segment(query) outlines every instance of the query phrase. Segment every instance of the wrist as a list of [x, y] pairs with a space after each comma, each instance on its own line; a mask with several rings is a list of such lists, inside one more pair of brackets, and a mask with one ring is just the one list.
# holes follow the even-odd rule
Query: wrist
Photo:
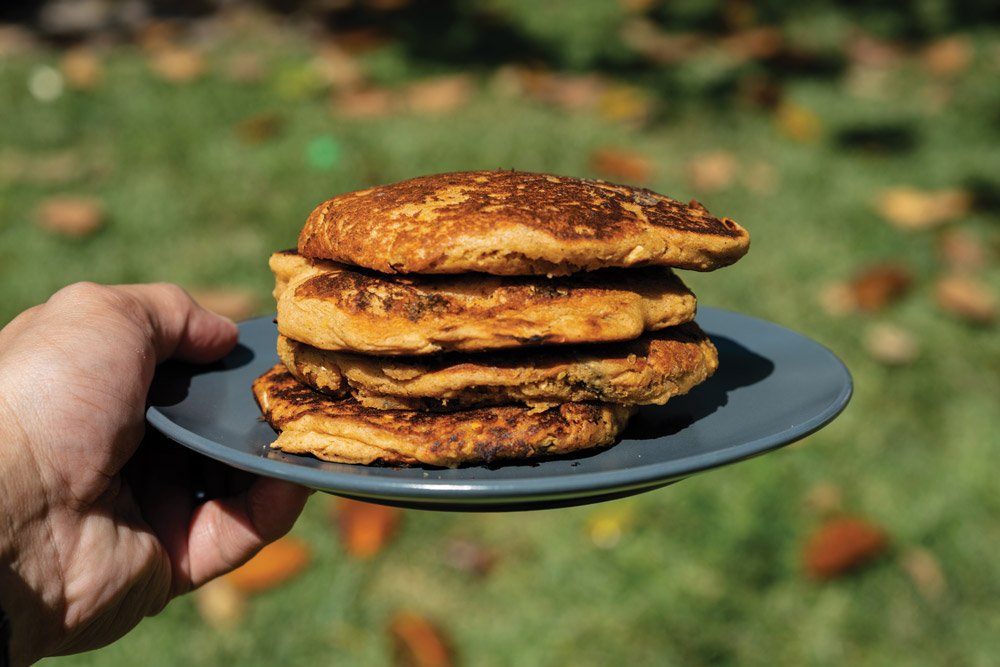
[[59, 578], [51, 579], [42, 569], [56, 565], [48, 534], [48, 504], [39, 484], [38, 465], [30, 453], [29, 443], [24, 442], [17, 430], [11, 428], [11, 421], [0, 399], [0, 497], [7, 500], [0, 513], [0, 601], [6, 626], [6, 642], [0, 645], [0, 660], [7, 656], [8, 662], [0, 662], [0, 667], [26, 665], [42, 657], [44, 620], [56, 596], [44, 589], [46, 582], [51, 583]]

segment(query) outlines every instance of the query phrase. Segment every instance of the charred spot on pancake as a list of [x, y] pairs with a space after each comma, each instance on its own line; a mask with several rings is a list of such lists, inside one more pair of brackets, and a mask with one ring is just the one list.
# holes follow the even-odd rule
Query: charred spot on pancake
[[405, 316], [411, 321], [417, 321], [429, 315], [447, 312], [449, 309], [450, 303], [448, 299], [441, 295], [437, 294], [429, 294], [417, 292], [413, 294], [414, 299], [405, 301], [403, 305], [403, 311]]

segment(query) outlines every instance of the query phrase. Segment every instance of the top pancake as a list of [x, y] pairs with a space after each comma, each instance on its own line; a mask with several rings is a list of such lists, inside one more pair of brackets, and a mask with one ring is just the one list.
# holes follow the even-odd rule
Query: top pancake
[[599, 181], [513, 171], [477, 171], [432, 175], [336, 196], [318, 206], [310, 215], [299, 237], [298, 252], [306, 257], [330, 259], [387, 273], [442, 273], [484, 272], [499, 275], [561, 275], [604, 268], [655, 265], [707, 271], [733, 263], [745, 254], [749, 246], [749, 233], [730, 218], [716, 218], [695, 200], [687, 205], [649, 190]]

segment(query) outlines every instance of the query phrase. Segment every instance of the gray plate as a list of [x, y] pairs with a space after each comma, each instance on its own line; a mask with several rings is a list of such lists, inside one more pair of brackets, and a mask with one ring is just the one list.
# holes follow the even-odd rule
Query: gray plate
[[376, 467], [329, 463], [307, 456], [285, 454], [268, 449], [276, 434], [262, 419], [250, 389], [253, 379], [277, 362], [275, 350], [276, 328], [270, 316], [241, 323], [239, 345], [227, 358], [209, 367], [170, 363], [161, 366], [155, 378], [147, 418], [152, 425], [170, 438], [202, 454], [250, 472], [288, 480], [331, 493], [371, 501], [425, 509], [474, 510], [508, 510], [568, 506], [611, 499], [657, 488], [699, 472], [742, 460], [794, 442], [824, 426], [844, 409], [852, 393], [852, 378], [843, 363], [824, 346], [772, 323], [727, 311], [702, 306], [697, 319], [719, 348], [720, 368], [714, 376], [687, 395], [673, 399], [667, 405], [643, 407], [633, 419], [618, 445], [593, 452], [526, 463], [453, 469]]

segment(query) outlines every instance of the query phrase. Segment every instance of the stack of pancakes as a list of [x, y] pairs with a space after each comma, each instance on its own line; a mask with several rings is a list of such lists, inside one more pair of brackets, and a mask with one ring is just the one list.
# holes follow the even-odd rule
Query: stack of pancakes
[[712, 217], [698, 202], [684, 204], [651, 191], [595, 181], [513, 171], [444, 173], [341, 195], [321, 204], [308, 218], [296, 250], [275, 253], [269, 260], [276, 282], [279, 363], [255, 381], [253, 390], [266, 419], [280, 434], [272, 447], [336, 462], [449, 466], [560, 454], [614, 443], [638, 404], [662, 404], [705, 380], [717, 369], [717, 352], [695, 321], [696, 300], [670, 267], [707, 271], [735, 262], [748, 250], [749, 234], [731, 219]]

